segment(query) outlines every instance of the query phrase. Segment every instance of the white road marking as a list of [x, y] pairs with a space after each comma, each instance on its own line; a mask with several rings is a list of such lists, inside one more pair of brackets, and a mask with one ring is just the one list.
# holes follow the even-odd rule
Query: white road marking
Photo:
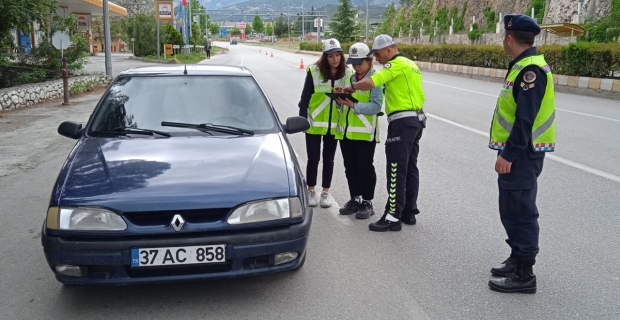
[[243, 66], [244, 60], [244, 55], [242, 55], [240, 66]]
[[[602, 171], [564, 158], [551, 154], [547, 154], [546, 157], [550, 159], [583, 171], [588, 172], [607, 179], [620, 183], [620, 177], [607, 172]], [[427, 113], [428, 116], [441, 121], [458, 127], [483, 136], [489, 138], [489, 133], [457, 123], [453, 121], [446, 119], [442, 117]]]
[[[574, 111], [560, 108], [555, 109], [560, 111], [577, 114], [581, 115], [600, 119], [610, 121], [616, 122], [620, 122], [620, 119], [616, 119], [607, 117], [599, 116], [591, 114]], [[446, 87], [459, 90], [478, 94], [492, 97], [497, 98], [498, 96], [499, 95], [495, 95], [466, 89], [438, 83], [424, 80], [423, 82]]]

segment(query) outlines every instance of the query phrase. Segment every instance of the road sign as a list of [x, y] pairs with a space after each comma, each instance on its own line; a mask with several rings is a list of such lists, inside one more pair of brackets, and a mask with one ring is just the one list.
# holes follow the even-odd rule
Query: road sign
[[320, 20], [320, 26], [323, 27], [323, 19], [318, 19], [314, 19], [314, 26], [315, 28], [318, 27], [318, 21]]
[[246, 29], [246, 23], [243, 21], [239, 22], [237, 22], [236, 25], [237, 28], [240, 29]]
[[65, 31], [56, 31], [52, 37], [52, 43], [55, 48], [63, 50], [68, 48], [70, 45], [70, 38], [69, 34]]
[[225, 36], [227, 35], [227, 31], [226, 28], [220, 28], [220, 34], [221, 36]]
[[135, 38], [131, 38], [131, 41], [134, 42], [135, 40]]

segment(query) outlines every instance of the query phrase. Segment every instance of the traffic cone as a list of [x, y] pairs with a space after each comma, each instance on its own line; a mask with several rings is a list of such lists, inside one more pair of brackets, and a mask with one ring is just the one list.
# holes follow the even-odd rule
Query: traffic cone
[[268, 55], [268, 52], [266, 51], [265, 55]]
[[271, 57], [273, 57], [273, 51], [271, 54]]
[[301, 69], [305, 69], [303, 61], [303, 59], [301, 59], [300, 67], [299, 68]]

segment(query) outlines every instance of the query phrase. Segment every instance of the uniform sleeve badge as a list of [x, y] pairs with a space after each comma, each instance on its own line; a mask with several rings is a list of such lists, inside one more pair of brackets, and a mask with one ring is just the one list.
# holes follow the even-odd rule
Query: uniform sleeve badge
[[386, 68], [390, 68], [391, 66], [391, 64], [389, 63], [387, 63], [383, 66]]
[[522, 82], [521, 81], [521, 85], [520, 85], [523, 90], [526, 91], [535, 86], [535, 83], [528, 83], [530, 84]]
[[535, 81], [536, 77], [536, 76], [535, 72], [531, 71], [529, 71], [524, 74], [523, 78], [526, 83], [533, 83]]

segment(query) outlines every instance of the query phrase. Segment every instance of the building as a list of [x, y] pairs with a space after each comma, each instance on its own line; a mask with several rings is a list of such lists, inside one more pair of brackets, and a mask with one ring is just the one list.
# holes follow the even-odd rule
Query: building
[[[72, 13], [76, 15], [78, 20], [78, 25], [88, 43], [90, 44], [90, 52], [95, 53], [98, 49], [93, 45], [92, 16], [103, 16], [103, 0], [58, 0], [58, 7], [56, 13], [60, 16], [64, 16]], [[14, 31], [14, 36], [19, 49], [23, 52], [29, 53], [32, 49], [36, 48], [41, 39], [47, 33], [44, 26], [43, 29], [37, 22], [31, 22], [31, 29], [30, 34], [23, 33], [21, 30]], [[127, 9], [108, 1], [109, 13], [110, 16], [127, 16]], [[117, 42], [118, 50], [120, 50], [121, 44]]]

